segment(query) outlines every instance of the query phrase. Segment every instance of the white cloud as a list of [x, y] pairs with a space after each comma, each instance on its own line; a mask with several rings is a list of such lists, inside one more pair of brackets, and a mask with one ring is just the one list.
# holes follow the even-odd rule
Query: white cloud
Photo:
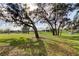
[[30, 11], [31, 11], [37, 8], [37, 7], [34, 3], [30, 3], [26, 5], [29, 7], [30, 7]]

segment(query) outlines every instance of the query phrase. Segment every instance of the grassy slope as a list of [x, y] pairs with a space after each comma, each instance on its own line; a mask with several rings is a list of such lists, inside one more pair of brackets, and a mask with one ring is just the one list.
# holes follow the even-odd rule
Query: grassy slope
[[47, 32], [40, 32], [40, 36], [41, 38], [40, 39], [42, 40], [37, 40], [34, 38], [34, 34], [33, 33], [27, 34], [0, 34], [0, 55], [79, 55], [79, 34], [69, 35], [71, 34], [67, 34], [65, 33], [61, 35], [63, 36], [60, 37], [54, 36], [53, 37], [51, 33]]

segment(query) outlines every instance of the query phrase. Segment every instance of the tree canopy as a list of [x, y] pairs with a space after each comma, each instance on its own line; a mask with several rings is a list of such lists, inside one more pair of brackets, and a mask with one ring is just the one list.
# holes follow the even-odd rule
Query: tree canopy
[[[31, 8], [26, 5], [28, 4], [14, 3], [6, 3], [4, 4], [0, 4], [1, 5], [0, 8], [0, 19], [6, 21], [7, 22], [11, 22], [15, 24], [17, 25], [15, 26], [25, 26], [31, 28], [33, 28], [36, 38], [39, 38], [39, 35], [36, 27], [35, 24], [36, 23], [41, 20], [43, 24], [44, 22], [48, 24], [53, 35], [60, 35], [61, 32], [64, 27], [70, 26], [71, 23], [72, 25], [71, 20], [71, 19], [67, 17], [69, 13], [75, 10], [77, 10], [75, 9], [79, 10], [79, 4], [64, 3], [38, 3], [34, 4], [38, 7], [37, 8], [31, 11], [28, 10]], [[78, 11], [77, 12], [77, 13], [74, 18], [73, 23], [75, 24], [76, 22], [76, 25], [73, 26], [77, 26], [79, 22], [78, 20], [77, 22], [78, 16], [79, 11]]]

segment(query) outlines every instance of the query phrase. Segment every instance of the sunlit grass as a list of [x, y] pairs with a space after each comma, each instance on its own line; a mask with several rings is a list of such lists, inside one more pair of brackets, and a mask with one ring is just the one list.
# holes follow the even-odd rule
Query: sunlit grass
[[[12, 50], [10, 50], [7, 48], [3, 49], [5, 48], [0, 48], [0, 51], [4, 51], [0, 53], [0, 55], [79, 55], [79, 34], [78, 33], [76, 34], [71, 34], [73, 35], [66, 33], [68, 32], [63, 32], [61, 36], [52, 36], [52, 33], [50, 32], [39, 32], [40, 36], [40, 40], [36, 40], [33, 32], [28, 33], [30, 34], [17, 33], [5, 34], [0, 34], [0, 47], [5, 46], [10, 46], [11, 47], [12, 46], [13, 47]], [[5, 53], [3, 52], [6, 51]]]

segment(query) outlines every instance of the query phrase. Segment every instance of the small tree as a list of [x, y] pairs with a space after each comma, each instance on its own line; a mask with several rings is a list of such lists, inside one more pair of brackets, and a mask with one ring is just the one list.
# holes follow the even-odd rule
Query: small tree
[[28, 33], [29, 35], [29, 30], [30, 28], [29, 27], [24, 25], [22, 28], [22, 32], [24, 33]]

